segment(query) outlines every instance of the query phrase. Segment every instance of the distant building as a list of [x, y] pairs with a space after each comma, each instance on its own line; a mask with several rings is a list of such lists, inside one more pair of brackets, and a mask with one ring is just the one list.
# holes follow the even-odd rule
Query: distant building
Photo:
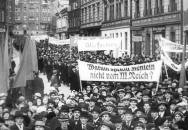
[[6, 15], [6, 2], [8, 1], [4, 0], [0, 0], [0, 4], [1, 2], [0, 7], [0, 39], [1, 41], [4, 31], [5, 33], [5, 29]]
[[86, 36], [100, 36], [101, 34], [101, 27], [103, 19], [103, 1], [101, 0], [81, 0], [81, 31], [81, 35]]
[[56, 13], [57, 19], [56, 33], [59, 39], [66, 39], [70, 36], [68, 36], [68, 31], [67, 33], [69, 25], [68, 24], [68, 8], [66, 8], [62, 9], [59, 13]]
[[69, 0], [69, 4], [68, 19], [69, 23], [68, 34], [72, 36], [79, 35], [80, 35], [80, 31], [81, 19], [81, 0]]
[[15, 19], [14, 34], [18, 34], [19, 35], [25, 33], [33, 35], [38, 34], [45, 34], [49, 31], [51, 22], [52, 21], [51, 12], [51, 0], [16, 0], [15, 3]]
[[149, 56], [156, 55], [158, 52], [158, 41], [157, 39], [161, 36], [166, 38], [174, 42], [179, 43], [180, 43], [181, 39], [181, 0], [133, 0], [132, 3], [132, 45], [131, 50], [133, 54], [143, 54]]
[[121, 53], [128, 54], [130, 54], [130, 13], [131, 15], [130, 10], [131, 10], [130, 6], [131, 4], [129, 3], [133, 0], [103, 0], [104, 4], [104, 13], [103, 17], [104, 21], [103, 21], [101, 30], [102, 36], [117, 38], [121, 39]]

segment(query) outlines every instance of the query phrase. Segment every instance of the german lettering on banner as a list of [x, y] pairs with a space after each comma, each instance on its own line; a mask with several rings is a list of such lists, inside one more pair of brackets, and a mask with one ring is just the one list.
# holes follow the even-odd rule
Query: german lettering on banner
[[136, 81], [134, 82], [142, 81], [149, 82], [154, 81], [158, 82], [159, 81], [160, 73], [161, 73], [162, 61], [158, 61], [154, 62], [141, 64], [137, 65], [125, 66], [116, 66], [102, 65], [84, 62], [82, 61], [78, 61], [79, 70], [80, 80], [87, 81], [110, 81], [125, 82], [129, 82]]
[[117, 50], [117, 48], [120, 48], [121, 42], [121, 40], [116, 38], [102, 37], [81, 37], [83, 38], [79, 38], [77, 42], [78, 44], [78, 51], [92, 51], [107, 50]]

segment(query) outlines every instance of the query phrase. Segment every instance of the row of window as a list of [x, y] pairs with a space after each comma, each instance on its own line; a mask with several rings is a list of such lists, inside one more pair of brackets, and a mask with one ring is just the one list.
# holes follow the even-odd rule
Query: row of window
[[102, 9], [100, 7], [100, 3], [98, 2], [97, 4], [93, 4], [87, 7], [81, 9], [81, 19], [82, 23], [86, 23], [93, 22], [100, 20], [100, 12], [103, 12], [99, 9]]
[[3, 10], [1, 10], [0, 13], [0, 22], [5, 22], [5, 14]]
[[[23, 16], [23, 20], [25, 21], [29, 20], [30, 21], [39, 21], [39, 17], [30, 16], [32, 17]], [[42, 17], [42, 21], [51, 21], [51, 17]], [[21, 21], [21, 16], [15, 16], [15, 20], [19, 21], [20, 19]]]
[[104, 11], [104, 20], [107, 21], [111, 20], [120, 19], [124, 17], [128, 17], [128, 0], [124, 0], [123, 2], [118, 0], [116, 1], [114, 3], [114, 1], [106, 5], [105, 4]]
[[[168, 4], [164, 2], [168, 2], [164, 0], [137, 0], [134, 3], [133, 9], [135, 13], [134, 16], [134, 18], [138, 18], [141, 17], [141, 10], [143, 10], [143, 16], [157, 15], [160, 14], [168, 12], [174, 12], [178, 10], [178, 4], [180, 4], [180, 0], [169, 0], [169, 3]], [[143, 6], [141, 6], [141, 2], [143, 2]]]

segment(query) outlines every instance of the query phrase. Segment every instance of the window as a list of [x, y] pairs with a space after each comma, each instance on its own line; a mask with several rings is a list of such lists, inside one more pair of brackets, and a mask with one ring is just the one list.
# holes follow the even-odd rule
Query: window
[[174, 30], [170, 32], [170, 39], [172, 42], [176, 42], [176, 32]]
[[97, 19], [101, 18], [100, 17], [100, 3], [97, 3]]
[[125, 32], [125, 50], [127, 50], [127, 32]]
[[88, 10], [89, 8], [89, 13], [88, 11], [89, 15], [89, 23], [91, 20], [91, 6], [89, 6]]
[[1, 10], [0, 15], [0, 22], [5, 22], [5, 16], [3, 15], [5, 15], [3, 10], [2, 12]]
[[124, 3], [124, 17], [127, 17], [128, 15], [128, 0], [125, 0]]
[[123, 17], [122, 16], [121, 5], [121, 1], [119, 1], [119, 18]]
[[169, 10], [168, 8], [169, 12], [172, 12], [177, 11], [177, 7], [176, 0], [170, 0], [169, 6]]
[[119, 0], [116, 0], [116, 19], [119, 19]]
[[104, 21], [107, 21], [107, 6], [105, 6], [104, 11]]
[[139, 10], [140, 6], [139, 5], [139, 0], [136, 0], [135, 3], [135, 18], [136, 18], [140, 17]]
[[95, 21], [95, 4], [93, 4], [93, 21]]

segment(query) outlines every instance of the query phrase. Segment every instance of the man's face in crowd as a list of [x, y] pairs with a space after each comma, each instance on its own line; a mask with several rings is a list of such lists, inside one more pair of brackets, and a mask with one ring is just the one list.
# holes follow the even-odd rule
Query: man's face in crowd
[[106, 91], [102, 91], [101, 95], [103, 96], [107, 96], [107, 95]]
[[123, 103], [126, 105], [124, 106], [129, 106], [130, 104], [130, 100], [128, 98], [127, 100], [123, 100]]
[[118, 114], [120, 115], [125, 113], [125, 110], [122, 108], [118, 108]]
[[132, 121], [133, 117], [133, 115], [131, 114], [125, 114], [125, 121]]
[[101, 130], [111, 130], [108, 126], [102, 125], [100, 129]]
[[59, 120], [61, 125], [62, 130], [67, 129], [69, 123], [68, 119], [67, 121], [63, 121]]
[[88, 120], [86, 117], [80, 117], [80, 120], [82, 124], [86, 125]]
[[16, 123], [12, 120], [5, 120], [5, 125], [6, 123], [9, 127], [14, 125]]
[[118, 129], [122, 128], [123, 123], [115, 123], [115, 127]]
[[153, 118], [159, 117], [158, 116], [158, 112], [151, 112], [152, 119]]
[[23, 117], [17, 117], [16, 116], [15, 121], [18, 125], [22, 125], [23, 121]]
[[80, 111], [74, 111], [73, 115], [74, 117], [74, 118], [78, 119], [80, 116]]
[[43, 104], [46, 105], [47, 105], [48, 101], [48, 99], [49, 98], [45, 97], [43, 99]]
[[159, 107], [159, 111], [165, 111], [166, 109], [167, 108], [163, 105], [160, 105]]
[[60, 112], [60, 117], [64, 117], [69, 118], [69, 115], [68, 114], [70, 113], [66, 112]]
[[183, 118], [178, 114], [175, 115], [175, 120], [178, 121], [179, 121]]
[[42, 103], [41, 99], [38, 98], [37, 101], [37, 106], [40, 106]]
[[125, 93], [123, 92], [119, 92], [118, 95], [121, 100], [125, 95]]
[[113, 111], [113, 107], [112, 106], [108, 106], [106, 107], [107, 111], [112, 112]]
[[145, 110], [150, 110], [151, 106], [147, 103], [145, 104], [143, 105], [145, 106], [143, 106]]
[[99, 113], [94, 111], [92, 113], [93, 119], [97, 119], [99, 117]]
[[102, 121], [107, 122], [109, 122], [111, 118], [108, 114], [104, 114], [102, 117]]
[[45, 130], [43, 126], [35, 126], [35, 130]]
[[170, 106], [170, 110], [175, 111], [176, 107], [176, 105], [175, 104], [171, 104]]
[[144, 128], [140, 127], [135, 127], [134, 130], [144, 130]]
[[148, 102], [149, 101], [149, 97], [146, 95], [145, 94], [142, 98], [144, 102]]
[[169, 99], [170, 97], [171, 99], [171, 94], [170, 93], [166, 93], [165, 96], [165, 98]]
[[130, 102], [131, 107], [132, 106], [136, 106], [137, 104], [137, 102], [133, 100], [133, 101]]
[[136, 96], [138, 99], [142, 99], [142, 93], [140, 92], [139, 91], [136, 95]]

